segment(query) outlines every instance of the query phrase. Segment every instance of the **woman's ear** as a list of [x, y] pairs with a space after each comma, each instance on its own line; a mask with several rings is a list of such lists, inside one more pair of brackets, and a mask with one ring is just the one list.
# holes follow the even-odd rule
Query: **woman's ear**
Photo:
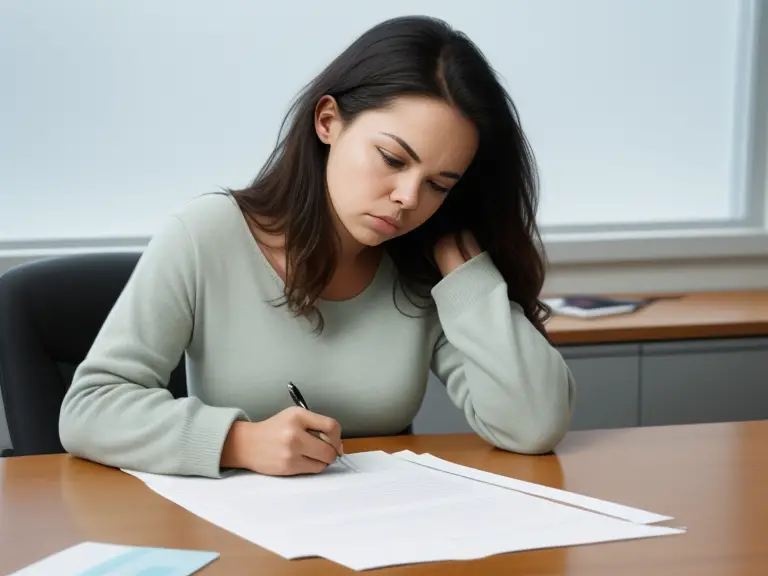
[[318, 138], [325, 144], [332, 145], [335, 141], [341, 129], [341, 118], [336, 100], [332, 96], [326, 95], [319, 100], [315, 110], [315, 128]]

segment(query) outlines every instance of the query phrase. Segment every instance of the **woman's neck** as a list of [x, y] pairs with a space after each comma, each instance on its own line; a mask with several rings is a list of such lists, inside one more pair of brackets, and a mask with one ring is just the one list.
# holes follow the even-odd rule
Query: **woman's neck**
[[[373, 247], [363, 245], [353, 238], [344, 227], [337, 230], [339, 241], [339, 250], [336, 265], [332, 279], [321, 295], [322, 299], [339, 301], [353, 298], [367, 288], [376, 276], [384, 251], [383, 247], [379, 246]], [[285, 240], [282, 234], [269, 233], [251, 224], [251, 232], [266, 258], [281, 279], [285, 282]]]

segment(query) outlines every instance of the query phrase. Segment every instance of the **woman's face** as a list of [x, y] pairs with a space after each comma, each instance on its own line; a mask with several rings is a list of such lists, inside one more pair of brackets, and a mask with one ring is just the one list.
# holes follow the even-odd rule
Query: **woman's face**
[[316, 107], [315, 126], [319, 138], [330, 147], [327, 168], [328, 194], [337, 218], [353, 239], [364, 246], [375, 246], [389, 239], [406, 233], [421, 225], [435, 213], [471, 162], [477, 147], [478, 136], [475, 126], [447, 102], [423, 97], [404, 97], [396, 100], [388, 108], [363, 112], [349, 125], [344, 124], [333, 99], [325, 96]]

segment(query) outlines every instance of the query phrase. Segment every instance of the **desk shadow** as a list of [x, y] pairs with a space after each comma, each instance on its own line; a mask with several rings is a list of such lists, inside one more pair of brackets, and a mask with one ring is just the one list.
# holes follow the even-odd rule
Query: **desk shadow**
[[458, 461], [456, 462], [482, 470], [512, 478], [555, 488], [563, 488], [565, 481], [565, 473], [563, 464], [557, 452], [539, 455], [527, 455], [512, 453], [497, 448], [493, 448], [470, 460]]
[[622, 443], [623, 439], [637, 434], [633, 428], [617, 428], [613, 429], [602, 429], [575, 431], [569, 432], [559, 445], [554, 449], [554, 454], [564, 456], [587, 451], [591, 452], [597, 449], [611, 446]]

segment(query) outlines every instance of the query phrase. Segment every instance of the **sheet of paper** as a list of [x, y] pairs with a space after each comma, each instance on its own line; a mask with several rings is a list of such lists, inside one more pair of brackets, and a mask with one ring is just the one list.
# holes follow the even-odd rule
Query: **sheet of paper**
[[502, 553], [534, 549], [681, 534], [680, 529], [636, 524], [538, 498], [522, 493], [489, 485], [482, 485], [479, 490], [472, 490], [447, 501], [431, 503], [422, 502], [404, 513], [400, 510], [381, 511], [362, 522], [352, 523], [344, 519], [333, 519], [321, 526], [305, 527], [271, 535], [275, 538], [292, 538], [313, 542], [313, 553], [357, 570], [414, 562], [471, 559]]
[[410, 451], [402, 451], [395, 454], [397, 457], [438, 470], [454, 474], [555, 501], [560, 502], [640, 524], [651, 524], [671, 520], [671, 517], [579, 494], [495, 474], [456, 464], [439, 458], [430, 454], [416, 454]]
[[[363, 570], [410, 563], [476, 559], [499, 554], [539, 549], [604, 543], [680, 534], [685, 532], [679, 529], [636, 524], [621, 520], [594, 515], [589, 518], [531, 529], [512, 527], [505, 529], [503, 524], [497, 523], [493, 532], [480, 530], [470, 534], [471, 527], [467, 527], [463, 534], [445, 534], [444, 525], [437, 522], [446, 519], [438, 517], [425, 528], [431, 530], [428, 535], [416, 533], [415, 529], [407, 529], [403, 535], [391, 535], [378, 544], [369, 540], [363, 542], [363, 535], [359, 535], [350, 546], [344, 541], [328, 542], [324, 548], [324, 557], [355, 570]], [[483, 518], [474, 514], [463, 521], [473, 522], [475, 527], [482, 526]], [[405, 525], [390, 525], [389, 529], [402, 531]]]
[[92, 542], [84, 542], [51, 555], [8, 576], [125, 576], [129, 575], [182, 576], [192, 575], [216, 559], [220, 555], [214, 552], [126, 546]]
[[466, 479], [438, 473], [395, 458], [388, 454], [377, 451], [348, 455], [359, 472], [352, 472], [340, 464], [334, 464], [321, 474], [296, 477], [273, 477], [244, 472], [217, 479], [166, 476], [126, 471], [145, 482], [152, 490], [201, 517], [240, 536], [287, 558], [319, 555], [311, 538], [291, 537], [306, 526], [308, 531], [324, 530], [335, 521], [352, 525], [364, 524], [381, 512], [396, 510], [404, 514], [425, 503], [441, 504], [475, 492], [485, 492], [485, 486]]
[[365, 569], [402, 563], [471, 558], [519, 550], [676, 534], [682, 531], [669, 528], [639, 525], [539, 498], [503, 487], [440, 471], [381, 452], [369, 452], [349, 455], [360, 472], [351, 472], [339, 464], [318, 475], [282, 478], [243, 472], [221, 479], [172, 477], [130, 472], [154, 491], [201, 517], [286, 558], [324, 557], [354, 569]]

